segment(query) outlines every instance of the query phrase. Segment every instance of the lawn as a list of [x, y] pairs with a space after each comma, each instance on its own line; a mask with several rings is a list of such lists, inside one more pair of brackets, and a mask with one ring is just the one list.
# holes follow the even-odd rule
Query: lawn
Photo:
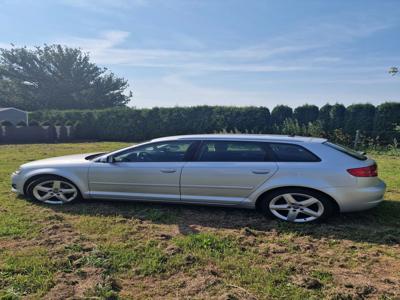
[[50, 206], [33, 203], [10, 192], [10, 175], [21, 163], [42, 158], [68, 154], [111, 150], [127, 145], [120, 143], [82, 143], [78, 144], [26, 145], [0, 145], [0, 298], [11, 299], [25, 298], [34, 299], [44, 298], [53, 299], [78, 298], [113, 299], [171, 298], [263, 299], [365, 299], [400, 299], [400, 156], [377, 154], [371, 156], [378, 161], [380, 175], [388, 184], [387, 200], [377, 208], [367, 212], [341, 215], [322, 224], [312, 225], [288, 224], [265, 218], [259, 213], [250, 210], [171, 205], [100, 201], [88, 201], [68, 206]]

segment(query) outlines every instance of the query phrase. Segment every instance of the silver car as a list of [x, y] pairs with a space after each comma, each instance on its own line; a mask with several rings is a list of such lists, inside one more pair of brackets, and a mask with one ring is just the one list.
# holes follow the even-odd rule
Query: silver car
[[42, 202], [52, 204], [70, 203], [80, 199], [108, 199], [150, 201], [258, 208], [268, 215], [286, 221], [303, 223], [324, 219], [336, 212], [351, 212], [372, 208], [382, 201], [386, 186], [377, 176], [377, 165], [374, 161], [355, 151], [330, 143], [326, 139], [294, 136], [233, 134], [229, 135], [214, 134], [212, 135], [190, 135], [161, 138], [109, 153], [86, 154], [74, 155], [45, 159], [24, 164], [12, 176], [12, 190]]

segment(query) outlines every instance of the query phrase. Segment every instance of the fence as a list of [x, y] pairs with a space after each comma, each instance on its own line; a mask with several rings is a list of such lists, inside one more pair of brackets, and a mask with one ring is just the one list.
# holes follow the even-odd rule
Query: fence
[[57, 142], [70, 141], [74, 139], [73, 130], [71, 126], [0, 126], [1, 130], [0, 139], [0, 143], [4, 144], [21, 143], [50, 143]]

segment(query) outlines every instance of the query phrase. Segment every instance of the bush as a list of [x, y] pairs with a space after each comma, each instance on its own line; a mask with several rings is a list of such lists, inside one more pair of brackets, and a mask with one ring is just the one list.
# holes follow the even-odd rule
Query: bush
[[13, 123], [9, 122], [11, 121], [4, 120], [0, 122], [1, 126], [5, 126], [8, 127], [13, 126]]
[[[398, 108], [398, 103], [381, 104], [377, 109], [371, 104], [357, 104], [347, 107], [337, 103], [333, 105], [326, 104], [318, 112], [318, 107], [311, 105], [304, 105], [295, 109], [294, 116], [291, 108], [281, 105], [274, 108], [271, 114], [266, 107], [236, 107], [214, 106], [177, 107], [165, 108], [139, 109], [124, 107], [100, 110], [37, 111], [30, 114], [30, 118], [46, 122], [42, 124], [63, 123], [73, 127], [71, 131], [75, 139], [86, 140], [98, 140], [141, 141], [169, 135], [229, 132], [234, 133], [269, 133], [306, 135], [322, 136], [341, 141], [354, 140], [355, 131], [360, 130], [369, 145], [372, 140], [386, 143], [390, 142], [395, 138], [400, 141], [400, 133], [395, 132], [393, 122], [400, 124]], [[385, 139], [381, 138], [385, 133]]]
[[386, 102], [376, 107], [374, 125], [374, 135], [378, 136], [386, 142], [391, 142], [392, 138], [400, 139], [400, 132], [397, 132], [396, 128], [400, 125], [400, 103], [396, 102]]
[[334, 130], [335, 129], [344, 129], [345, 122], [346, 108], [344, 105], [336, 103], [331, 107], [330, 112], [330, 120], [329, 118], [330, 123], [329, 127], [330, 131]]
[[293, 112], [292, 108], [284, 105], [279, 105], [275, 107], [274, 108], [271, 113], [271, 124], [279, 133], [279, 129], [283, 126], [284, 121], [287, 119], [291, 119], [293, 116]]
[[316, 121], [318, 117], [319, 111], [318, 107], [314, 105], [305, 104], [296, 108], [294, 111], [294, 118], [298, 121], [300, 125], [308, 124], [308, 123]]
[[332, 126], [331, 115], [332, 105], [328, 104], [326, 104], [320, 108], [318, 117], [318, 121], [319, 121], [322, 128], [325, 132], [329, 132], [331, 130]]
[[291, 135], [302, 135], [304, 132], [304, 128], [302, 128], [302, 127], [296, 119], [288, 118], [290, 119], [285, 119], [281, 128], [281, 132], [282, 134]]
[[17, 123], [16, 126], [21, 127], [25, 127], [28, 125], [23, 121], [21, 121]]
[[39, 125], [44, 126], [51, 126], [52, 125], [50, 121], [44, 121]]
[[368, 104], [354, 104], [347, 107], [345, 118], [345, 129], [346, 133], [353, 135], [355, 134], [356, 130], [360, 130], [364, 134], [371, 134], [373, 130], [375, 113], [375, 108], [372, 104], [366, 103]]
[[34, 127], [39, 126], [39, 122], [35, 120], [31, 120], [30, 122], [29, 120], [29, 126]]

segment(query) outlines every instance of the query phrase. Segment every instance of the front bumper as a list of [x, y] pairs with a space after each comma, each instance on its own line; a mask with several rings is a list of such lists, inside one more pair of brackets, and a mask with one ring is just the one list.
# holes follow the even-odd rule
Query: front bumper
[[21, 175], [17, 173], [13, 173], [11, 176], [11, 191], [16, 193], [22, 195], [24, 194], [23, 189], [23, 181]]
[[360, 187], [330, 188], [323, 190], [328, 194], [332, 196], [337, 202], [339, 206], [341, 212], [352, 212], [366, 210], [370, 209], [376, 206], [383, 201], [386, 189], [386, 185], [383, 181], [379, 180], [375, 185], [372, 186]]

